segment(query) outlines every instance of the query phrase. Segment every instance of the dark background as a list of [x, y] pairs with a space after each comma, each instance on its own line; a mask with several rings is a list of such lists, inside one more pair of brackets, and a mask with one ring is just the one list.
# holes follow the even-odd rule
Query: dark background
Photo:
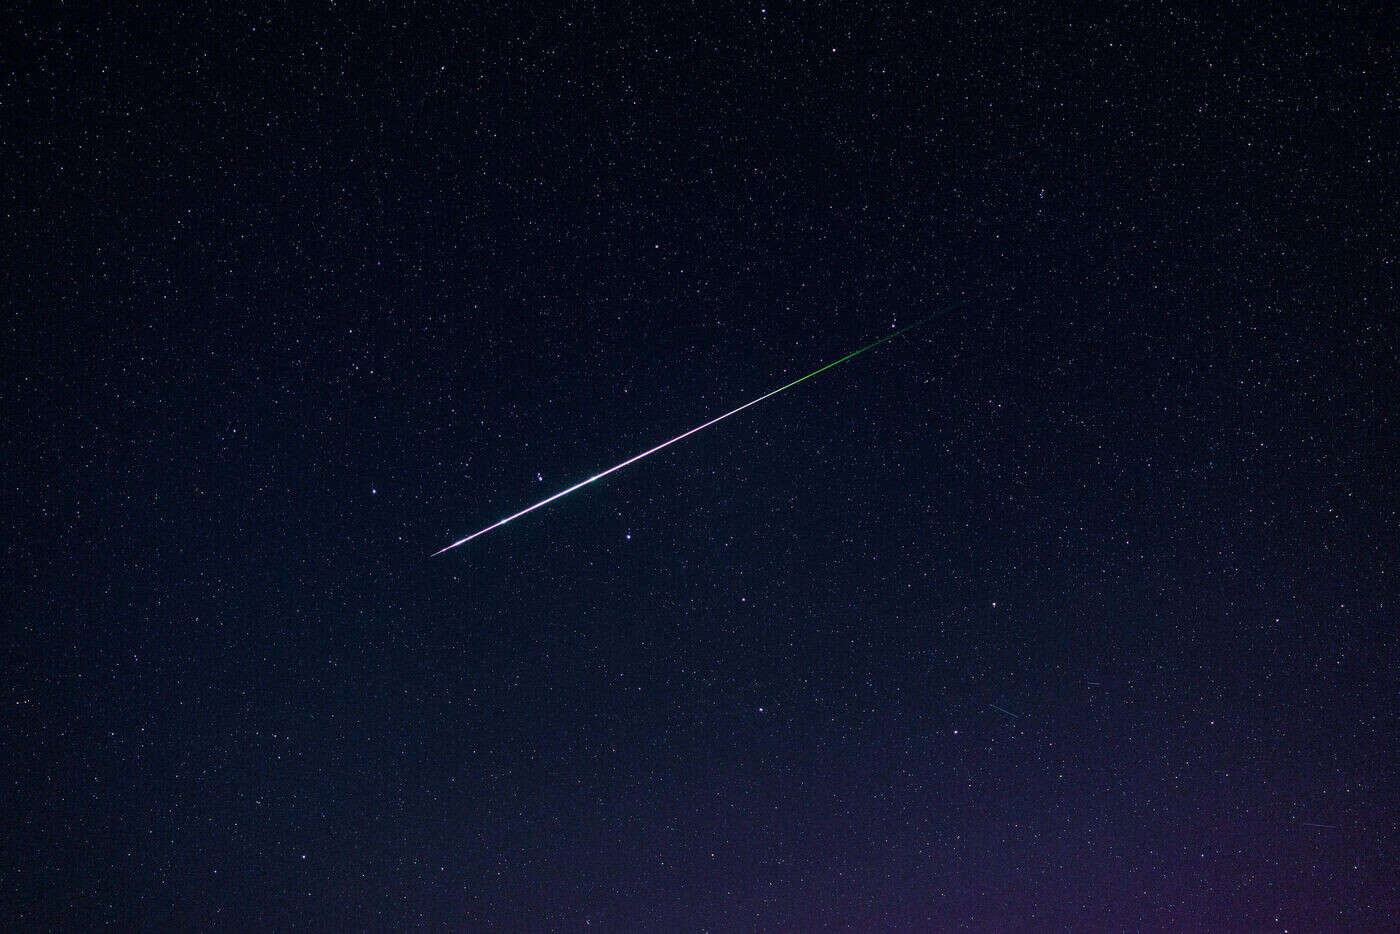
[[[1156, 4], [950, 11], [752, 2], [741, 7], [584, 5], [451, 14], [398, 4], [121, 5], [96, 13], [39, 4], [5, 14], [3, 171], [4, 749], [0, 911], [15, 930], [1394, 930], [1400, 906], [1397, 626], [1397, 44], [1384, 6], [1258, 4], [1183, 15]], [[429, 561], [441, 546], [961, 298], [935, 321], [469, 545]]]

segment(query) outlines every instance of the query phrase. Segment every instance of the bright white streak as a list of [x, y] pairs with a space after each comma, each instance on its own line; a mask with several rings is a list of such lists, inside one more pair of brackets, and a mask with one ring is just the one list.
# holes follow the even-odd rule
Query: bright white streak
[[[435, 557], [453, 549], [597, 481], [633, 463], [657, 452], [719, 422], [856, 356], [897, 337], [931, 319], [931, 315], [848, 354], [804, 376], [708, 421], [656, 446], [542, 500], [448, 545], [429, 556]], [[958, 302], [950, 308], [964, 303]]]
[[525, 515], [560, 498], [679, 441], [774, 395], [789, 387], [785, 386], [747, 403], [650, 449], [632, 457], [602, 472], [552, 495], [545, 499], [457, 541], [434, 553], [434, 557]]

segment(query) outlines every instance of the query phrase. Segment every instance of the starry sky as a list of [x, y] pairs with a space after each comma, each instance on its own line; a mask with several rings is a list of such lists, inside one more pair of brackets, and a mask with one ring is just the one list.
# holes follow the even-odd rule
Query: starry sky
[[[1244, 4], [1188, 14], [1157, 3], [938, 7], [756, 3], [510, 5], [477, 13], [384, 3], [38, 5], [8, 14], [0, 94], [4, 293], [0, 434], [5, 455], [1, 912], [11, 930], [1384, 931], [1400, 917], [1400, 693], [1396, 166], [1400, 50], [1383, 6]], [[940, 309], [932, 322], [444, 556], [441, 546]]]

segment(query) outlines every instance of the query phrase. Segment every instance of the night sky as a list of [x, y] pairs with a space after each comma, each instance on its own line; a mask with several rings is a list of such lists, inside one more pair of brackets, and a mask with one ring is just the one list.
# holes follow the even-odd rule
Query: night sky
[[[5, 459], [0, 914], [9, 931], [276, 931], [1380, 931], [1400, 929], [1400, 366], [1397, 361], [1400, 50], [1385, 6], [1259, 4], [1186, 15], [1155, 4], [984, 6], [958, 12], [858, 5], [598, 4], [471, 13], [335, 2], [263, 9], [202, 2], [79, 10], [45, 3], [5, 14], [0, 94], [4, 304], [0, 428]], [[547, 507], [435, 559], [443, 545], [935, 312], [935, 320]]]

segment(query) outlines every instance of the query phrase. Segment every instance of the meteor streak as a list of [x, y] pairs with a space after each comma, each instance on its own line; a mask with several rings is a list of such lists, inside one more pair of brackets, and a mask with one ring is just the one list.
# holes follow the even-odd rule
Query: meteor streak
[[844, 356], [812, 372], [731, 410], [565, 489], [450, 544], [430, 556], [435, 557], [460, 546], [603, 478], [769, 398], [794, 387], [819, 374], [898, 337], [923, 324], [940, 314], [965, 303], [957, 302], [931, 315], [913, 323]]

